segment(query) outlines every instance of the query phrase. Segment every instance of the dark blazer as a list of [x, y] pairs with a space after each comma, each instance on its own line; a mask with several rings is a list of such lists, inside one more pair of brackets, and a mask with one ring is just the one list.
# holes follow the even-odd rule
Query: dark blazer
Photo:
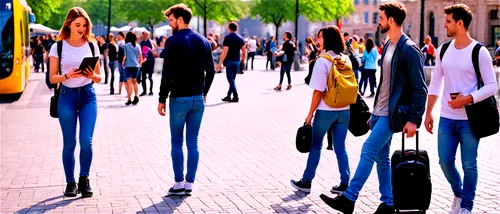
[[[425, 76], [423, 68], [424, 61], [424, 57], [422, 53], [413, 41], [403, 34], [398, 42], [393, 56], [391, 68], [391, 76], [389, 98], [389, 121], [395, 121], [397, 114], [402, 114], [406, 120], [415, 124], [419, 127], [422, 121], [422, 117], [425, 111], [426, 100], [428, 91], [425, 81]], [[401, 132], [403, 127], [396, 127], [391, 123], [390, 129], [394, 132]], [[375, 99], [375, 105], [377, 102], [382, 82], [383, 75], [381, 75], [381, 78]], [[390, 42], [389, 40], [384, 47], [382, 57], [383, 60]]]

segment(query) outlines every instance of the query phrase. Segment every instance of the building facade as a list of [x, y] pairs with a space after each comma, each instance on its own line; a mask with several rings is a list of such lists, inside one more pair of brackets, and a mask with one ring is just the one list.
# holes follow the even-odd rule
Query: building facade
[[[499, 13], [500, 5], [500, 0], [463, 0], [459, 1], [441, 0], [425, 0], [424, 5], [424, 36], [430, 35], [435, 45], [438, 45], [451, 39], [447, 37], [445, 27], [444, 29], [445, 17], [444, 8], [454, 4], [463, 3], [469, 6], [473, 13], [473, 19], [469, 28], [469, 32], [472, 37], [481, 43], [489, 47], [495, 47], [497, 42], [500, 38], [500, 17]], [[417, 0], [415, 1], [405, 1], [404, 3], [408, 11], [412, 11], [408, 15], [404, 28], [405, 33], [409, 34], [413, 40], [419, 44], [421, 40], [420, 35], [420, 22], [421, 0]]]
[[361, 36], [366, 38], [370, 37], [375, 38], [377, 32], [380, 14], [378, 8], [381, 0], [353, 0], [356, 12], [352, 14], [350, 15], [352, 16], [343, 18], [341, 28], [342, 32], [347, 32], [351, 35], [356, 35]]

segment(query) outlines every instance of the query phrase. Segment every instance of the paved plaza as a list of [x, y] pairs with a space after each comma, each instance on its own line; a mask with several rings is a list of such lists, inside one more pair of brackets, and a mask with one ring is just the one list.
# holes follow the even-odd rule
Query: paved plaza
[[[25, 92], [18, 102], [0, 104], [1, 173], [0, 186], [1, 213], [223, 213], [337, 213], [319, 199], [321, 193], [329, 194], [331, 186], [339, 184], [340, 177], [334, 152], [324, 149], [310, 195], [297, 192], [289, 185], [290, 179], [300, 179], [306, 166], [307, 154], [299, 153], [294, 146], [297, 128], [303, 124], [309, 110], [312, 92], [304, 82], [307, 71], [292, 72], [293, 88], [289, 91], [277, 92], [273, 90], [279, 79], [279, 71], [265, 71], [265, 58], [256, 57], [255, 70], [237, 75], [236, 82], [240, 96], [240, 103], [222, 103], [221, 98], [225, 96], [228, 88], [225, 73], [217, 74], [207, 98], [207, 103], [199, 138], [200, 162], [192, 197], [166, 197], [167, 190], [174, 184], [170, 148], [169, 117], [159, 117], [157, 110], [160, 75], [154, 74], [154, 96], [141, 97], [137, 106], [126, 106], [125, 90], [119, 95], [109, 95], [109, 85], [95, 84], [98, 102], [98, 117], [93, 142], [94, 157], [89, 179], [94, 192], [93, 198], [67, 198], [63, 196], [65, 181], [62, 163], [62, 135], [58, 120], [49, 117], [49, 101], [52, 93], [46, 86], [44, 80], [45, 74], [32, 73]], [[473, 213], [500, 213], [500, 134], [481, 140], [478, 159], [479, 181]], [[447, 213], [454, 196], [438, 164], [437, 147], [437, 136], [428, 134], [422, 126], [420, 133], [420, 148], [429, 151], [433, 191], [429, 213]], [[356, 213], [373, 213], [379, 204], [378, 180], [374, 169], [356, 204]], [[357, 166], [363, 142], [369, 136], [355, 137], [349, 133], [346, 142], [352, 177]], [[401, 134], [395, 134], [391, 146], [391, 153], [401, 147]], [[75, 177], [79, 175], [78, 146], [77, 145]], [[407, 148], [414, 147], [414, 139], [409, 139]], [[369, 105], [373, 107], [373, 98], [365, 98]], [[434, 115], [438, 119], [439, 104]]]

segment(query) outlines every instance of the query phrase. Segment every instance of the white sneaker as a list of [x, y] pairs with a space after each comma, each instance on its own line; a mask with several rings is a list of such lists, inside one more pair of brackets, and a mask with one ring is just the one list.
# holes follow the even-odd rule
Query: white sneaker
[[459, 214], [471, 214], [471, 211], [468, 210], [464, 208], [461, 209]]
[[186, 195], [191, 196], [193, 187], [193, 183], [187, 182], [184, 184], [185, 193]]
[[456, 197], [454, 197], [453, 204], [452, 202], [451, 208], [449, 212], [449, 214], [459, 214], [461, 211], [461, 205], [460, 207], [461, 201], [463, 199]]

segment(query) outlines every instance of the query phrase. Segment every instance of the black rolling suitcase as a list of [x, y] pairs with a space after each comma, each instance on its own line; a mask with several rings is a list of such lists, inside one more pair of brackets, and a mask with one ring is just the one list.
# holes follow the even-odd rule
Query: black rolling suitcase
[[391, 159], [392, 179], [393, 197], [393, 201], [396, 212], [403, 210], [418, 210], [424, 213], [429, 208], [432, 190], [432, 186], [430, 173], [429, 158], [427, 152], [424, 150], [419, 150], [418, 139], [419, 134], [417, 130], [416, 137], [416, 150], [410, 149], [405, 150], [404, 133], [402, 135], [402, 150], [396, 150]]

